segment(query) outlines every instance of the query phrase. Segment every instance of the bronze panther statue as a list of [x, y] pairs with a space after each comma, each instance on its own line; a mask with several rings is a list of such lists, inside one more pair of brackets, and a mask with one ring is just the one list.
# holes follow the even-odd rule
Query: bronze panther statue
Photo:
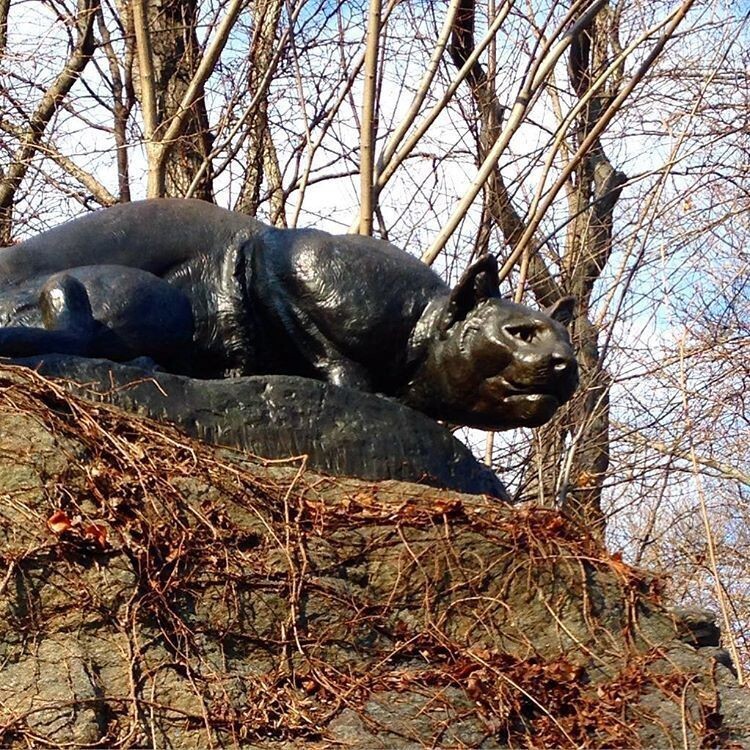
[[486, 255], [473, 264], [452, 291], [429, 267], [387, 242], [360, 236], [334, 236], [314, 229], [278, 229], [198, 200], [158, 199], [125, 204], [88, 214], [0, 252], [0, 355], [14, 357], [58, 353], [125, 361], [146, 356], [168, 371], [205, 379], [239, 374], [277, 374], [300, 375], [391, 396], [435, 418], [490, 430], [541, 425], [572, 395], [578, 383], [577, 365], [565, 326], [572, 314], [572, 299], [564, 298], [545, 314], [500, 298], [495, 259]]

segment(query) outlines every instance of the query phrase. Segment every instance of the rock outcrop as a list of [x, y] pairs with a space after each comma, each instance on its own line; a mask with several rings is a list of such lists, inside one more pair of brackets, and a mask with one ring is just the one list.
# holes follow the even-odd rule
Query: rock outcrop
[[338, 479], [311, 473], [300, 461], [267, 463], [200, 443], [177, 431], [105, 406], [86, 403], [28, 370], [13, 368], [0, 372], [0, 549], [5, 563], [0, 586], [0, 747], [318, 748], [519, 747], [740, 747], [750, 740], [750, 700], [727, 667], [713, 658], [709, 628], [680, 624], [661, 602], [659, 579], [606, 554], [588, 535], [549, 510], [509, 507], [494, 499], [404, 483]]

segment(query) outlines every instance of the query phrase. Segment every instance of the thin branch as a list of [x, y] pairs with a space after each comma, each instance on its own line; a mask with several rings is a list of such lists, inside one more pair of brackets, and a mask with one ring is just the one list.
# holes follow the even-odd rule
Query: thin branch
[[445, 108], [462, 83], [466, 80], [477, 61], [489, 44], [508, 15], [512, 7], [512, 3], [508, 0], [504, 3], [503, 8], [493, 20], [485, 35], [453, 79], [441, 98], [432, 108], [400, 149], [389, 158], [383, 160], [382, 168], [379, 172], [376, 184], [379, 193], [390, 179], [398, 168], [409, 155]]
[[163, 158], [181, 133], [186, 119], [201, 92], [206, 81], [213, 71], [246, 0], [232, 0], [229, 7], [216, 32], [210, 44], [203, 52], [201, 62], [190, 81], [176, 112], [170, 121], [167, 131], [160, 140], [164, 148]]
[[[570, 45], [577, 34], [589, 24], [607, 0], [594, 0], [572, 25], [556, 45], [552, 47], [548, 45], [528, 72], [526, 77], [501, 133], [484, 160], [476, 177], [464, 196], [458, 204], [443, 230], [438, 234], [430, 248], [423, 254], [422, 259], [426, 264], [432, 264], [465, 216], [470, 207], [492, 173], [500, 157], [505, 151], [511, 139], [522, 123], [528, 109], [541, 93], [542, 85], [557, 62]], [[516, 252], [511, 255], [514, 259], [514, 265], [523, 250], [521, 245]]]
[[144, 123], [144, 131], [148, 161], [148, 180], [147, 193], [148, 197], [160, 197], [164, 195], [165, 183], [164, 161], [161, 154], [162, 150], [156, 139], [156, 133], [158, 122], [154, 76], [153, 55], [148, 24], [147, 0], [133, 0], [133, 22], [139, 65], [140, 97]]
[[451, 33], [455, 17], [462, 0], [451, 0], [441, 31], [423, 77], [418, 86], [409, 109], [388, 140], [378, 159], [378, 173], [382, 174], [383, 168], [393, 157], [398, 147], [415, 120], [424, 101], [436, 74]]
[[[344, 81], [343, 86], [332, 107], [328, 110], [315, 142], [311, 144], [309, 139], [306, 143], [307, 151], [306, 163], [301, 178], [297, 180], [290, 190], [298, 189], [299, 193], [291, 226], [296, 226], [302, 206], [307, 186], [313, 183], [311, 176], [314, 156], [320, 148], [342, 105], [347, 98], [364, 62], [365, 54], [364, 49], [351, 61], [349, 73]], [[381, 16], [381, 25], [385, 24], [399, 0], [390, 0]], [[359, 225], [358, 217], [348, 231], [353, 233], [358, 231]]]
[[750, 475], [733, 466], [706, 456], [697, 455], [692, 447], [688, 450], [679, 449], [675, 443], [671, 445], [664, 442], [647, 437], [633, 427], [611, 419], [610, 424], [622, 433], [618, 438], [635, 445], [649, 448], [669, 458], [676, 458], [702, 466], [715, 472], [726, 478], [740, 483], [750, 487]]
[[[50, 158], [66, 172], [80, 183], [93, 197], [100, 205], [105, 206], [113, 205], [118, 202], [117, 198], [101, 183], [92, 175], [84, 170], [71, 159], [63, 154], [56, 148], [49, 144], [39, 141], [36, 146], [36, 151]], [[17, 137], [22, 137], [24, 130], [19, 127], [0, 120], [0, 130]]]
[[0, 184], [0, 235], [4, 235], [3, 240], [9, 239], [10, 214], [17, 190], [28, 170], [31, 159], [41, 141], [43, 134], [52, 118], [59, 109], [68, 93], [77, 80], [93, 54], [94, 47], [93, 27], [100, 0], [79, 0], [76, 19], [77, 35], [75, 45], [61, 72], [43, 95], [31, 117], [25, 133], [21, 139], [20, 145], [13, 157], [12, 162]]
[[685, 366], [683, 360], [680, 367], [680, 381], [683, 411], [686, 429], [686, 434], [690, 442], [689, 455], [693, 470], [693, 474], [698, 496], [700, 513], [704, 528], [710, 567], [714, 580], [716, 596], [722, 616], [723, 624], [723, 636], [728, 646], [737, 674], [739, 686], [744, 686], [744, 672], [732, 626], [729, 616], [726, 592], [719, 573], [714, 536], [710, 521], [705, 497], [698, 467], [698, 460], [692, 440], [693, 428], [687, 398], [688, 391], [687, 387]]
[[364, 75], [364, 84], [360, 146], [360, 176], [361, 194], [359, 234], [372, 235], [374, 195], [374, 151], [377, 113], [376, 108], [377, 69], [381, 16], [381, 0], [370, 0], [368, 17]]
[[110, 73], [112, 83], [111, 90], [113, 101], [112, 111], [114, 120], [113, 127], [116, 151], [119, 197], [121, 202], [130, 202], [130, 196], [128, 146], [126, 128], [129, 115], [131, 110], [129, 104], [125, 101], [126, 89], [121, 73], [119, 56], [112, 45], [111, 36], [105, 22], [104, 16], [101, 7], [98, 14], [99, 26], [99, 32]]
[[304, 6], [304, 2], [299, 1], [296, 6], [291, 16], [289, 25], [275, 47], [274, 54], [264, 75], [250, 101], [221, 144], [216, 144], [200, 165], [184, 197], [192, 196], [202, 177], [211, 165], [216, 156], [229, 146], [229, 153], [224, 164], [214, 173], [214, 177], [222, 171], [229, 164], [241, 147], [241, 142], [231, 148], [232, 141], [253, 114], [258, 104], [265, 97], [276, 70], [279, 61], [284, 53], [292, 27]]
[[597, 140], [637, 85], [651, 68], [655, 60], [660, 54], [693, 4], [695, 0], [686, 0], [664, 21], [659, 23], [649, 34], [662, 27], [666, 28], [646, 58], [613, 100], [582, 142], [568, 164], [561, 170], [557, 180], [542, 200], [538, 202], [536, 210], [517, 246], [500, 270], [499, 275], [500, 280], [505, 278], [521, 256], [525, 247], [534, 236], [540, 223], [559, 192], [567, 181], [579, 162]]

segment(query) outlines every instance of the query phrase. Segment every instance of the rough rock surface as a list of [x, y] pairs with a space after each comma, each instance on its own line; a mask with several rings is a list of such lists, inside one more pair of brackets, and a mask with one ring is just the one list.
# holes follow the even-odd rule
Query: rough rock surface
[[175, 423], [194, 436], [213, 443], [233, 447], [271, 459], [307, 455], [307, 467], [329, 474], [375, 480], [396, 479], [507, 499], [507, 492], [495, 474], [475, 459], [469, 450], [442, 425], [394, 400], [348, 388], [338, 387], [306, 378], [283, 376], [244, 377], [227, 380], [200, 380], [120, 365], [108, 361], [55, 355], [24, 360], [45, 374], [87, 384], [79, 393], [105, 399], [131, 411]]
[[606, 554], [584, 533], [548, 510], [513, 508], [487, 499], [397, 482], [375, 483], [319, 477], [294, 463], [268, 465], [208, 446], [108, 406], [91, 406], [26, 370], [0, 371], [0, 549], [5, 566], [0, 585], [0, 747], [318, 748], [521, 747], [743, 747], [750, 739], [750, 697], [738, 687], [730, 670], [680, 637], [701, 630], [701, 642], [714, 641], [702, 623], [680, 626], [660, 602], [659, 580]]

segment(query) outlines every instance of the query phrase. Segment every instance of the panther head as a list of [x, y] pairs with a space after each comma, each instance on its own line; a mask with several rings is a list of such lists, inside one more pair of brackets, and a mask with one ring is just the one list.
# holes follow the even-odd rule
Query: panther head
[[551, 418], [559, 406], [570, 399], [578, 384], [578, 368], [566, 326], [572, 320], [574, 301], [571, 297], [563, 298], [544, 313], [499, 297], [496, 261], [490, 256], [485, 256], [472, 265], [436, 313], [422, 323], [430, 328], [424, 360], [415, 373], [403, 398], [406, 403], [438, 419], [473, 427], [495, 430], [540, 426]]

